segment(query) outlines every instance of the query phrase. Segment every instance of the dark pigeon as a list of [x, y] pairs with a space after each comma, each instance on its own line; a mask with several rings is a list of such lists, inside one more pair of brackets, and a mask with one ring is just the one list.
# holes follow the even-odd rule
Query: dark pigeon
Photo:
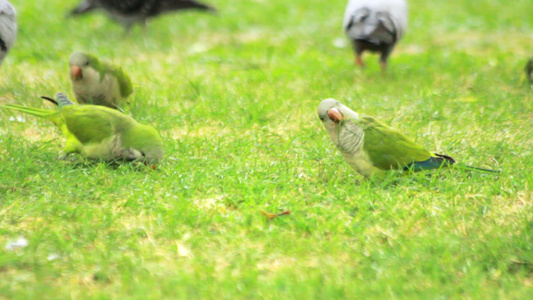
[[346, 9], [343, 25], [346, 34], [352, 43], [356, 58], [356, 63], [361, 66], [365, 66], [362, 60], [362, 53], [365, 51], [376, 52], [380, 53], [380, 60], [383, 73], [386, 68], [388, 58], [392, 51], [395, 45], [403, 35], [407, 26], [407, 5], [405, 0], [350, 0]]
[[71, 11], [71, 15], [79, 15], [99, 9], [103, 10], [112, 18], [121, 24], [129, 31], [133, 25], [138, 24], [145, 26], [147, 19], [156, 17], [162, 14], [180, 10], [191, 9], [215, 12], [215, 8], [205, 4], [192, 0], [83, 0], [78, 6]]

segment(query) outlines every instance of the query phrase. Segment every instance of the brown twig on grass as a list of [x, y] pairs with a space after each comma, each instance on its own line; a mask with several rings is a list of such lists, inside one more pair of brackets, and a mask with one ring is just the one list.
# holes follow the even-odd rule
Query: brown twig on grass
[[269, 213], [262, 210], [260, 210], [261, 214], [266, 217], [267, 221], [269, 221], [276, 218], [277, 217], [283, 215], [290, 215], [290, 211], [288, 210], [284, 211], [280, 213], [276, 214]]

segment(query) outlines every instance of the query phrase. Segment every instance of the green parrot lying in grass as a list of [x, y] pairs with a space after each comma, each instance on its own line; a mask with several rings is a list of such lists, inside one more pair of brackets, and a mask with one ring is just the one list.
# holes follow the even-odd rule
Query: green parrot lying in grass
[[66, 142], [63, 151], [63, 157], [71, 153], [78, 153], [91, 159], [98, 159], [108, 161], [122, 160], [129, 161], [138, 161], [153, 164], [159, 162], [163, 157], [163, 144], [158, 132], [152, 127], [139, 124], [131, 117], [116, 110], [101, 106], [91, 105], [77, 105], [73, 103], [62, 92], [56, 95], [57, 101], [46, 97], [42, 97], [58, 105], [59, 110], [49, 110], [10, 104], [1, 106], [1, 108], [22, 112], [49, 120], [58, 127], [66, 138]]
[[334, 99], [324, 99], [318, 107], [318, 114], [325, 127], [327, 132], [350, 166], [359, 173], [367, 177], [385, 175], [386, 171], [393, 169], [409, 171], [418, 171], [448, 167], [458, 167], [470, 170], [477, 170], [498, 173], [497, 171], [465, 166], [455, 164], [455, 160], [448, 156], [430, 152], [399, 132], [383, 124], [371, 117], [357, 113]]
[[80, 52], [74, 52], [69, 58], [70, 75], [73, 91], [79, 104], [88, 104], [101, 105], [113, 108], [119, 108], [125, 103], [125, 99], [133, 92], [132, 83], [130, 77], [119, 67], [99, 60], [96, 56]]

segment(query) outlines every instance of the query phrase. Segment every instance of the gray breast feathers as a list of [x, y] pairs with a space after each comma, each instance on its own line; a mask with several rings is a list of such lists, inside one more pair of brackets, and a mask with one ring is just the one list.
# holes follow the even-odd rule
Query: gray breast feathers
[[345, 120], [339, 125], [338, 139], [336, 142], [337, 147], [342, 153], [349, 154], [354, 154], [358, 152], [362, 148], [364, 139], [364, 131], [362, 127], [354, 123], [350, 120]]

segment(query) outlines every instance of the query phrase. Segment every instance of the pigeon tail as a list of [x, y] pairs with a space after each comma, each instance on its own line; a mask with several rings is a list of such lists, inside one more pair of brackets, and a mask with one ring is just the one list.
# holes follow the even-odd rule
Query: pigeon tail
[[203, 10], [207, 11], [216, 12], [216, 10], [214, 7], [192, 0], [162, 0], [159, 8], [159, 12], [161, 13], [178, 10], [191, 9]]
[[98, 8], [100, 6], [93, 0], [85, 0], [80, 3], [80, 4], [70, 11], [69, 16], [71, 16], [83, 14], [87, 13], [93, 10]]

